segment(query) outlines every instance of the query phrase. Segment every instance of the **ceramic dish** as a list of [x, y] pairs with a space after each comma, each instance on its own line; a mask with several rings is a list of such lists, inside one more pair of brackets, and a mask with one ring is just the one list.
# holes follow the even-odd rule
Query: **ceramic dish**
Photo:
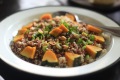
[[20, 69], [20, 70], [34, 74], [47, 76], [60, 77], [65, 77], [74, 76], [83, 75], [95, 72], [105, 68], [109, 66], [118, 60], [120, 56], [119, 51], [120, 46], [119, 41], [120, 43], [120, 38], [115, 36], [112, 36], [112, 39], [110, 49], [107, 54], [102, 57], [96, 61], [92, 63], [83, 66], [68, 68], [53, 68], [41, 66], [35, 65], [22, 60], [23, 59], [18, 58], [11, 50], [10, 46], [10, 42], [12, 39], [17, 33], [17, 32], [21, 27], [22, 26], [34, 20], [34, 19], [39, 17], [41, 13], [51, 12], [62, 11], [66, 11], [78, 14], [83, 21], [85, 21], [98, 24], [100, 25], [113, 26], [120, 27], [115, 22], [108, 18], [98, 13], [88, 10], [80, 8], [68, 7], [42, 7], [40, 8], [36, 8], [23, 11], [19, 12], [16, 13], [10, 16], [3, 20], [0, 24], [0, 39], [1, 43], [0, 50], [0, 57], [3, 61], [12, 66], [15, 68]]

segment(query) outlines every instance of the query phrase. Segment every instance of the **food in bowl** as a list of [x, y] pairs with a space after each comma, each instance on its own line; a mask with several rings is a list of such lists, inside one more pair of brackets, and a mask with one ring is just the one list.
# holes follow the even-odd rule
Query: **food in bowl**
[[74, 67], [83, 65], [88, 64], [97, 60], [98, 57], [106, 52], [106, 39], [103, 34], [105, 33], [100, 29], [92, 25], [87, 24], [83, 23], [79, 23], [74, 21], [73, 18], [68, 17], [70, 16], [60, 16], [52, 17], [52, 15], [48, 13], [46, 13], [41, 16], [39, 20], [36, 20], [24, 26], [20, 29], [18, 31], [17, 35], [13, 37], [11, 48], [15, 55], [16, 55], [20, 58], [26, 61], [37, 65], [53, 67], [61, 67], [59, 68], [68, 67]]

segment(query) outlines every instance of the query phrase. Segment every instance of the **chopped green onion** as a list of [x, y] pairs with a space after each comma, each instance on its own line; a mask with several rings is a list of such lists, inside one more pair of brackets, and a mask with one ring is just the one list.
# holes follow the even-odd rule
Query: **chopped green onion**
[[74, 42], [76, 40], [72, 38], [71, 38], [69, 42]]
[[69, 46], [69, 42], [65, 44], [65, 45]]
[[49, 33], [51, 31], [52, 27], [53, 26], [49, 25], [45, 27], [44, 31], [48, 31]]
[[83, 42], [82, 38], [79, 38], [77, 42], [77, 44], [82, 44], [82, 40]]
[[73, 31], [78, 34], [80, 32], [78, 30], [78, 26], [73, 26]]
[[96, 40], [95, 39], [95, 36], [93, 35], [89, 35], [89, 39], [92, 41]]
[[69, 45], [70, 39], [71, 38], [67, 38], [66, 43], [67, 47]]
[[84, 50], [86, 47], [87, 46], [83, 46], [82, 49]]
[[34, 40], [35, 39], [38, 37], [40, 39], [42, 39], [44, 36], [42, 33], [38, 32], [37, 33], [32, 35], [32, 39]]
[[42, 49], [45, 53], [46, 51], [48, 47], [49, 46], [43, 46]]
[[52, 19], [51, 24], [56, 24], [55, 21], [54, 22]]
[[47, 41], [42, 40], [42, 50], [45, 52], [47, 49], [49, 45], [47, 42]]
[[72, 30], [70, 28], [70, 24], [66, 22], [63, 20], [60, 21], [60, 25], [63, 24], [68, 30], [69, 28], [69, 33], [72, 33]]
[[67, 42], [70, 42], [70, 38], [69, 39], [68, 37]]
[[66, 28], [70, 29], [69, 28], [70, 25], [66, 22], [63, 20], [61, 20], [60, 24], [63, 24]]
[[71, 26], [73, 27], [69, 27], [69, 33], [73, 33], [72, 32], [79, 34], [79, 32], [77, 28], [77, 26]]
[[48, 34], [49, 32], [48, 31], [44, 31], [44, 35]]
[[88, 43], [83, 40], [83, 42], [82, 40], [83, 45], [87, 45]]
[[59, 42], [57, 42], [56, 45], [57, 48], [59, 49], [63, 48], [61, 47]]
[[89, 40], [87, 40], [88, 45], [89, 44], [92, 44], [93, 42]]
[[43, 31], [40, 29], [37, 31], [42, 34], [43, 34]]
[[89, 60], [90, 56], [88, 55], [86, 55], [85, 58], [87, 60]]
[[87, 36], [89, 35], [85, 32], [82, 32], [82, 35]]
[[78, 34], [74, 32], [71, 33], [73, 34], [75, 38], [79, 38], [79, 34]]
[[65, 21], [63, 19], [60, 21], [60, 25], [64, 23]]

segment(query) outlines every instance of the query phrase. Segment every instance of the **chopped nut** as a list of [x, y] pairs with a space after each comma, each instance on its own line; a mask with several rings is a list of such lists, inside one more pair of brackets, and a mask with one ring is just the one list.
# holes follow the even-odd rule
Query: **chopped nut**
[[65, 36], [61, 36], [60, 38], [59, 36], [59, 39], [64, 41], [65, 39], [66, 41], [66, 37]]
[[49, 44], [53, 45], [57, 44], [53, 41], [50, 41]]
[[33, 22], [34, 26], [38, 26], [39, 24], [38, 25], [35, 21], [34, 24]]
[[69, 48], [68, 47], [67, 45], [63, 45], [63, 49], [65, 50]]

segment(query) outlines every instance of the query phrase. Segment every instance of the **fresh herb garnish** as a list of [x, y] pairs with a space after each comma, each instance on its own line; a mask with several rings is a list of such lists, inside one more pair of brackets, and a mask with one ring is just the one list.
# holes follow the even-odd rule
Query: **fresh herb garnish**
[[88, 44], [87, 42], [83, 40], [82, 42], [84, 46]]
[[86, 60], [89, 60], [90, 56], [87, 54], [85, 57]]
[[43, 46], [42, 48], [43, 52], [47, 52], [46, 51], [48, 47], [49, 46]]
[[56, 46], [58, 49], [62, 49], [62, 47], [61, 47], [59, 42], [56, 42]]
[[88, 39], [87, 42], [89, 45], [94, 43]]
[[66, 22], [63, 20], [61, 20], [60, 22], [60, 26], [62, 23], [68, 30], [70, 25]]
[[69, 33], [71, 34], [73, 32], [77, 34], [79, 34], [79, 32], [77, 28], [77, 26], [73, 26], [69, 27]]
[[35, 40], [38, 36], [39, 39], [43, 39], [44, 36], [43, 33], [38, 32], [32, 35], [32, 39]]
[[89, 35], [85, 32], [82, 32], [82, 35], [87, 36]]
[[82, 44], [83, 41], [82, 38], [79, 38], [77, 42], [77, 44]]
[[92, 42], [93, 41], [95, 40], [95, 36], [91, 34], [90, 33], [89, 38]]
[[52, 27], [53, 26], [49, 25], [45, 27], [44, 31], [48, 31], [49, 33], [51, 31]]
[[47, 42], [47, 41], [42, 40], [42, 48], [43, 52], [47, 52], [46, 51], [49, 45]]
[[87, 46], [83, 46], [82, 49], [84, 50], [86, 47]]

